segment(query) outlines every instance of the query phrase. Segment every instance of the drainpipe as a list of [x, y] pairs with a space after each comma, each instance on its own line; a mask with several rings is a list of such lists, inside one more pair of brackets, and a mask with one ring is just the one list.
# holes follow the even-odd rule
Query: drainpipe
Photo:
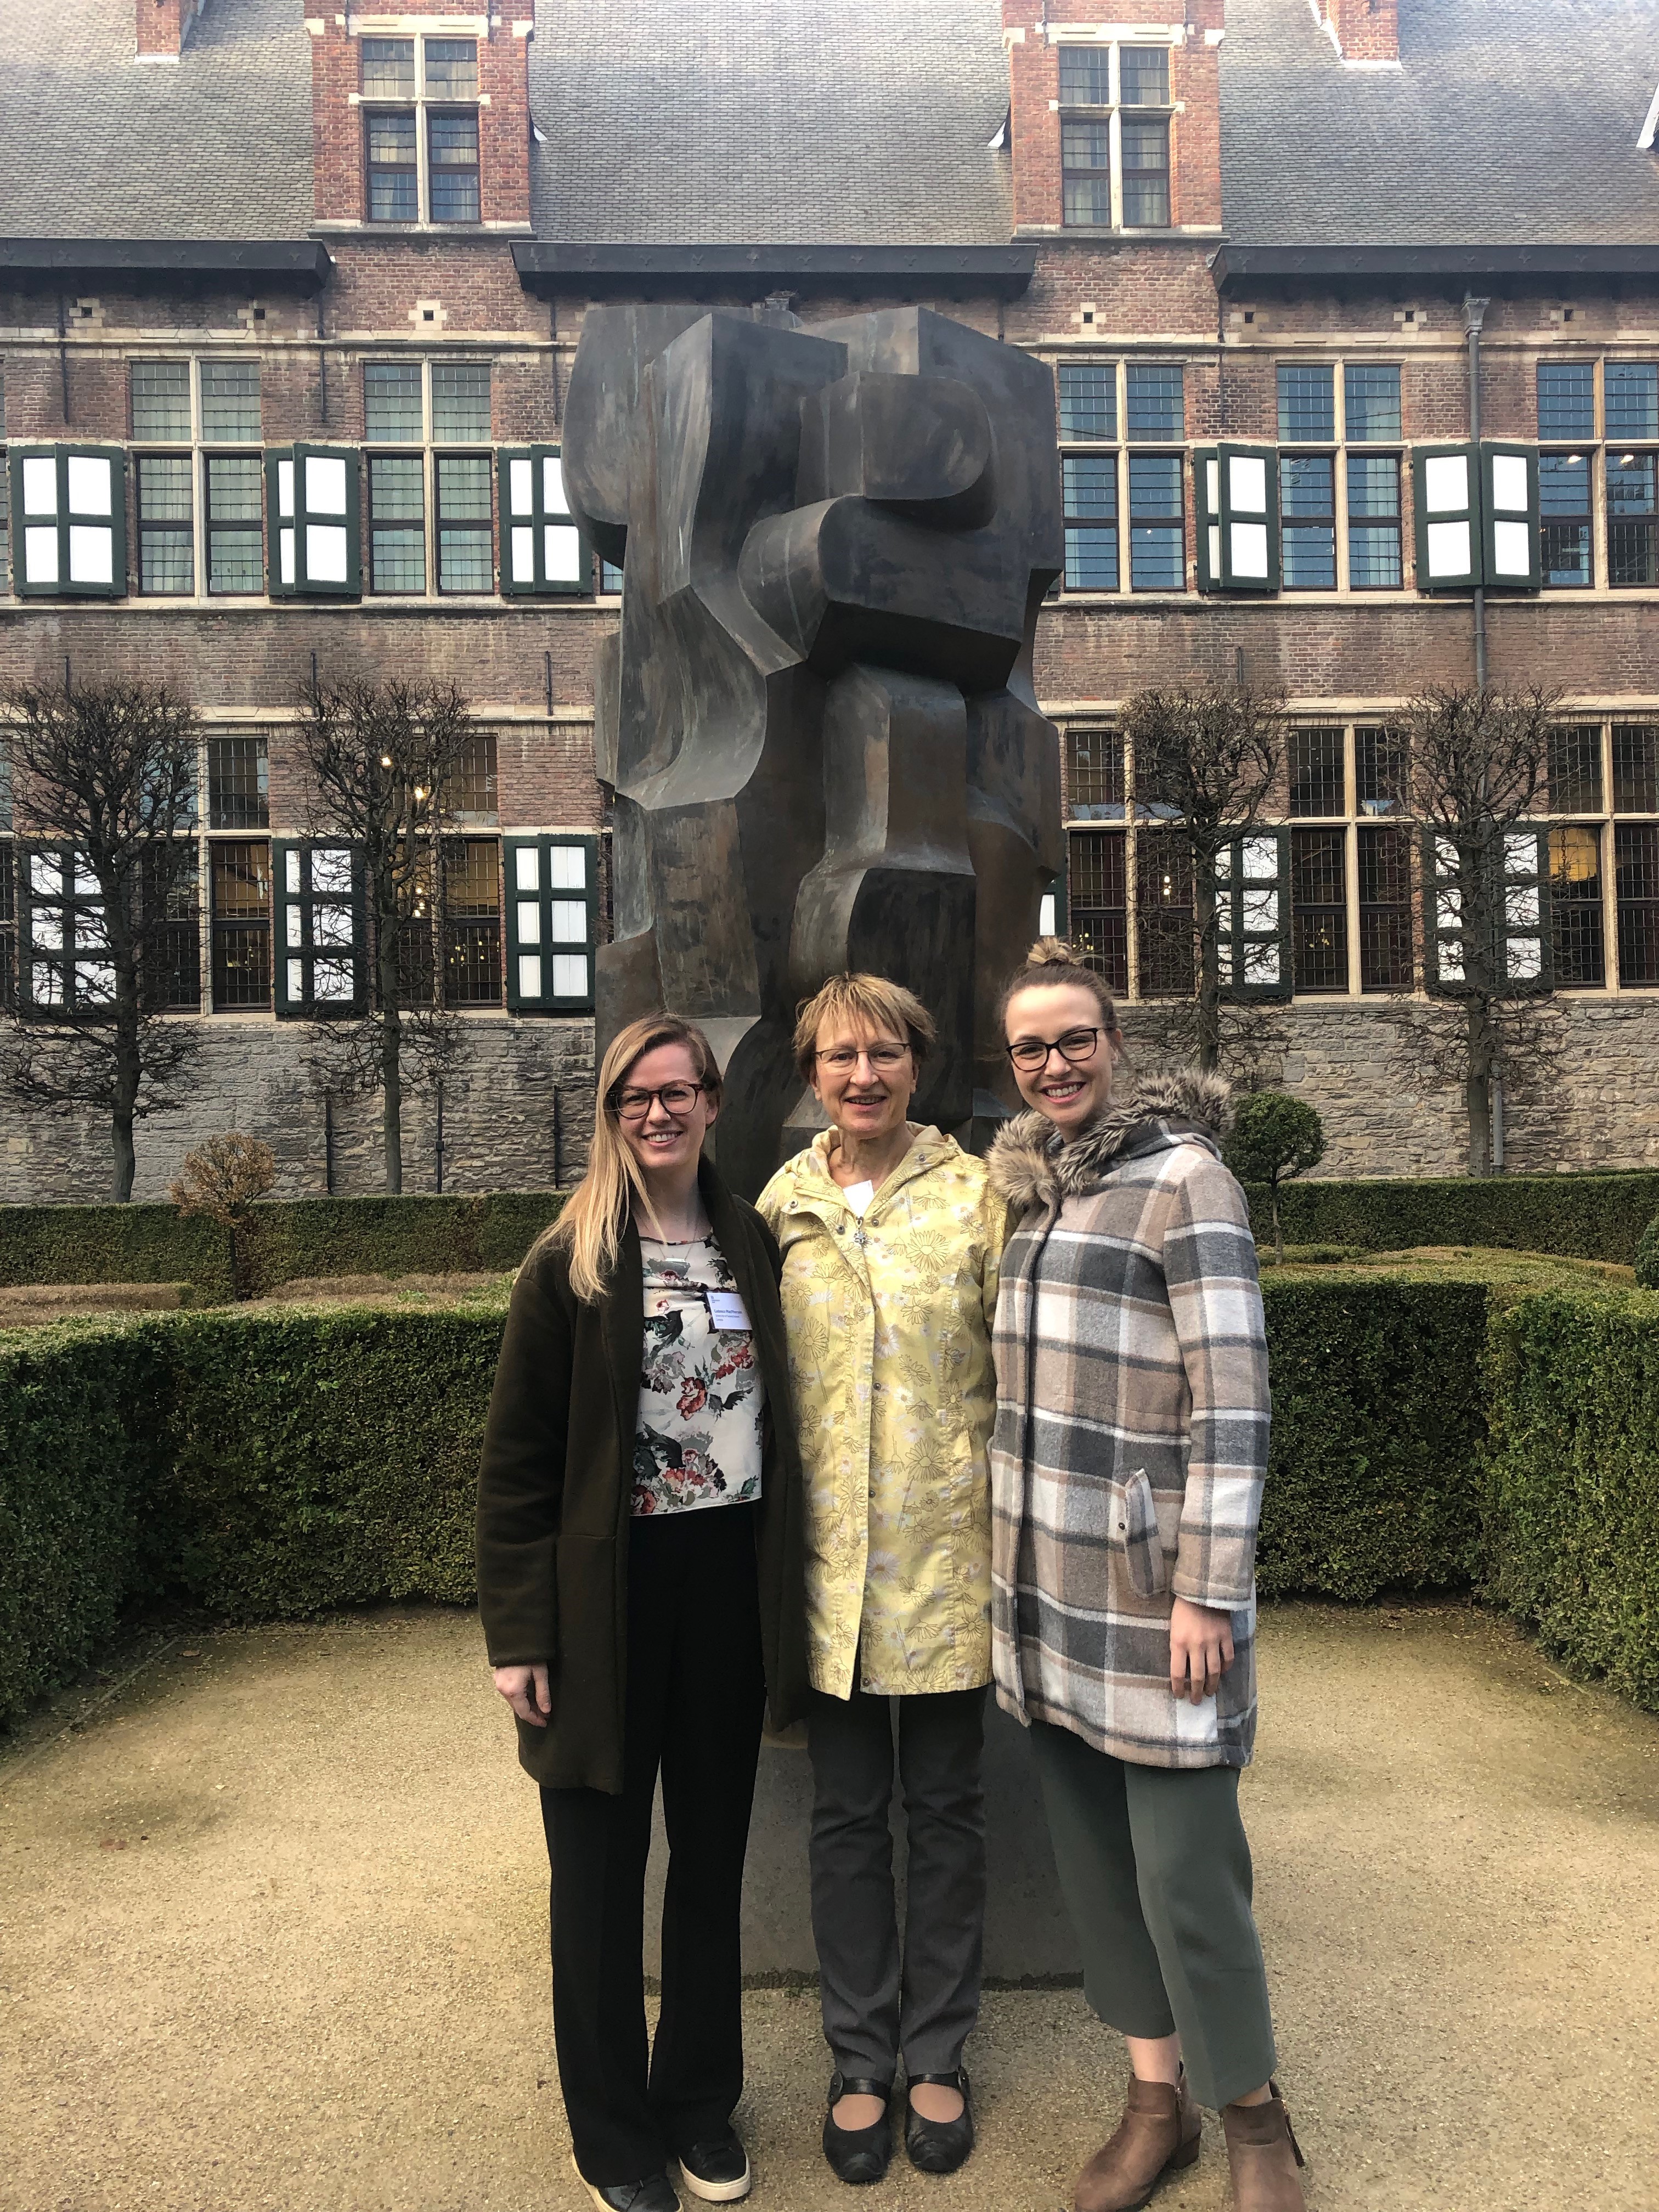
[[[1462, 305], [1468, 354], [1468, 409], [1471, 441], [1474, 450], [1474, 466], [1477, 472], [1475, 506], [1479, 506], [1480, 458], [1480, 334], [1489, 299], [1466, 295]], [[1484, 690], [1488, 678], [1485, 590], [1477, 585], [1474, 595], [1475, 670], [1477, 687]]]

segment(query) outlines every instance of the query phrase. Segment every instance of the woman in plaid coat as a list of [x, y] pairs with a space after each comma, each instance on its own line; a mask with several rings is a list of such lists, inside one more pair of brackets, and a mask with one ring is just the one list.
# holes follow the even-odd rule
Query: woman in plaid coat
[[1255, 1717], [1254, 1553], [1270, 1427], [1267, 1364], [1255, 1248], [1243, 1194], [1219, 1158], [1228, 1086], [1191, 1071], [1114, 1092], [1122, 1042], [1110, 994], [1066, 947], [1045, 939], [1011, 982], [1003, 1000], [1007, 1046], [1027, 1111], [999, 1137], [988, 1164], [1018, 1224], [1004, 1253], [995, 1336], [999, 1408], [993, 1446], [993, 1663], [999, 1701], [1031, 1731], [1061, 1883], [1079, 1936], [1090, 2003], [1127, 2038], [1133, 2071], [1121, 2124], [1078, 2178], [1075, 2212], [1123, 2212], [1146, 2203], [1163, 2174], [1198, 2157], [1200, 2104], [1222, 2111], [1237, 2212], [1301, 2212], [1300, 2160], [1275, 2083], [1273, 2032], [1237, 1784], [1251, 1753]]

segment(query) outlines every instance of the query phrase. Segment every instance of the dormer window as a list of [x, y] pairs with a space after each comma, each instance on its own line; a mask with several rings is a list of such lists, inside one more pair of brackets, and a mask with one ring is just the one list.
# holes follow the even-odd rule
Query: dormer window
[[1063, 44], [1058, 49], [1064, 222], [1067, 228], [1146, 229], [1168, 228], [1170, 223], [1170, 137], [1171, 107], [1169, 46], [1111, 43]]
[[477, 44], [475, 39], [410, 37], [362, 39], [361, 76], [369, 222], [387, 223], [477, 224], [480, 220]]

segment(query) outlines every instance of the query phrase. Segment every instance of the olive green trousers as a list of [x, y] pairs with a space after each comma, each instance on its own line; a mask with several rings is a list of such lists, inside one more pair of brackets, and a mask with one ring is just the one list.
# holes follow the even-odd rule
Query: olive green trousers
[[1239, 1770], [1223, 1766], [1184, 1770], [1133, 1765], [1095, 1750], [1068, 1729], [1034, 1722], [1030, 1729], [1060, 1880], [1083, 1954], [1085, 1997], [1100, 2019], [1129, 2037], [1156, 2039], [1178, 2032], [1191, 2092], [1202, 2105], [1216, 2110], [1268, 2081], [1275, 2057], [1263, 1956], [1252, 1910], [1252, 1865], [1237, 1803]]

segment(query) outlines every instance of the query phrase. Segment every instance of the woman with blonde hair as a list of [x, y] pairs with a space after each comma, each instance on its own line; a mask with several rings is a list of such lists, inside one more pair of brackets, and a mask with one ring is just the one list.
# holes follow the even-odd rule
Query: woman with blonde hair
[[1273, 2076], [1275, 2049], [1237, 1784], [1256, 1729], [1254, 1561], [1269, 1436], [1268, 1365], [1255, 1249], [1244, 1196], [1219, 1155], [1230, 1095], [1222, 1078], [1190, 1069], [1116, 1085], [1123, 1039], [1104, 981], [1052, 939], [1036, 945], [1003, 994], [1006, 1048], [1027, 1111], [997, 1137], [988, 1169], [1017, 1218], [1004, 1259], [995, 1337], [999, 1406], [994, 1452], [994, 1654], [999, 1701], [1030, 1730], [1062, 1889], [1078, 1932], [1090, 2004], [1125, 2036], [1132, 2071], [1121, 2123], [1077, 2179], [1074, 2212], [1129, 2212], [1200, 2153], [1200, 2105], [1221, 2112], [1237, 2212], [1302, 2212], [1301, 2159]]
[[[484, 1437], [477, 1528], [480, 1607], [496, 1688], [517, 1717], [520, 1762], [538, 1784], [550, 1863], [554, 2027], [576, 2168], [595, 2204], [611, 2212], [677, 2212], [670, 2160], [691, 2195], [712, 2203], [740, 2199], [750, 2187], [749, 2159], [730, 2122], [743, 2086], [738, 1913], [763, 1705], [781, 1728], [799, 1717], [805, 1692], [799, 1470], [792, 1425], [775, 1242], [753, 1209], [732, 1194], [702, 1152], [720, 1104], [720, 1078], [707, 1037], [693, 1024], [667, 1014], [631, 1023], [604, 1054], [590, 1164], [556, 1224], [532, 1249], [515, 1282]], [[671, 1849], [662, 1923], [660, 2014], [648, 2061], [642, 1974], [643, 1884], [659, 1771]]]
[[[783, 1250], [782, 1298], [805, 1478], [810, 1753], [815, 1785], [809, 1856], [824, 2032], [834, 2061], [823, 2147], [833, 2171], [848, 2184], [880, 2180], [893, 2153], [888, 2103], [900, 2059], [907, 2077], [906, 2149], [921, 2171], [948, 2174], [969, 2154], [975, 2135], [962, 2051], [978, 2014], [986, 1875], [980, 1749], [990, 1669], [988, 1446], [995, 1407], [990, 1339], [1004, 1213], [979, 1161], [907, 1113], [935, 1026], [910, 992], [873, 975], [833, 977], [800, 1011], [794, 1039], [798, 1063], [831, 1126], [775, 1176], [758, 1201]], [[897, 1933], [889, 1826], [896, 1727], [909, 1838], [903, 1949]]]

